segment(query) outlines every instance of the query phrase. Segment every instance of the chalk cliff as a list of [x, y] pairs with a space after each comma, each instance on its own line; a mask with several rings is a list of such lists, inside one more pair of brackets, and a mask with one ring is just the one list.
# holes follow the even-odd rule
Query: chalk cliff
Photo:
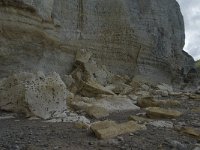
[[182, 15], [178, 3], [174, 0], [0, 0], [0, 70], [1, 72], [0, 77], [5, 77], [11, 74], [25, 71], [29, 72], [42, 71], [46, 73], [55, 71], [61, 75], [63, 75], [71, 72], [77, 51], [84, 49], [92, 54], [92, 59], [100, 65], [105, 65], [109, 71], [116, 74], [125, 75], [132, 77], [137, 75], [160, 81], [169, 82], [174, 69], [183, 67], [184, 55], [182, 51], [185, 37], [184, 32], [184, 24]]

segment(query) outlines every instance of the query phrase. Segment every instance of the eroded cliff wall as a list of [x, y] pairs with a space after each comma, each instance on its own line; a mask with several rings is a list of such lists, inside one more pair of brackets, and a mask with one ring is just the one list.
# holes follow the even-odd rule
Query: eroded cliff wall
[[105, 65], [112, 72], [118, 74], [125, 74], [131, 77], [135, 75], [140, 75], [166, 82], [170, 81], [172, 69], [182, 65], [183, 55], [182, 51], [184, 44], [184, 25], [183, 20], [178, 3], [174, 0], [0, 0], [0, 70], [1, 72], [0, 77], [4, 77], [15, 72], [26, 71], [35, 71], [40, 70], [46, 72], [50, 72], [55, 71], [62, 75], [70, 72], [72, 68], [76, 52], [81, 49], [85, 49], [93, 54], [92, 58], [99, 64]]

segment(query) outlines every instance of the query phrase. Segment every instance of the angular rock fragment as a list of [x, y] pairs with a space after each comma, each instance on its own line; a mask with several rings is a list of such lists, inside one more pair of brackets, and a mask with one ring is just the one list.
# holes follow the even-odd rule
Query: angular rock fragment
[[143, 125], [140, 125], [133, 121], [130, 121], [125, 123], [117, 124], [115, 122], [109, 121], [110, 122], [106, 121], [107, 122], [99, 122], [94, 125], [95, 126], [91, 125], [91, 128], [94, 132], [97, 137], [97, 138], [102, 139], [114, 138], [115, 137], [119, 135], [126, 134], [126, 133], [135, 132], [140, 130], [144, 130], [147, 128]]
[[93, 97], [94, 95], [94, 97], [102, 94], [109, 95], [113, 95], [115, 94], [111, 91], [107, 89], [103, 86], [94, 81], [90, 80], [91, 81], [83, 82], [85, 81], [80, 82], [80, 85], [81, 89], [79, 91], [81, 94], [82, 95], [89, 97]]
[[86, 108], [86, 113], [90, 116], [95, 118], [98, 119], [109, 116], [109, 113], [105, 108], [96, 106], [93, 106]]
[[90, 127], [92, 131], [97, 132], [97, 130], [99, 130], [111, 127], [112, 126], [116, 126], [117, 123], [114, 121], [110, 120], [107, 120], [103, 121], [99, 121], [92, 123]]
[[81, 129], [89, 129], [90, 128], [89, 125], [83, 122], [76, 122], [75, 125], [76, 128]]
[[197, 108], [193, 108], [191, 111], [194, 113], [200, 113], [200, 107], [195, 107]]
[[200, 140], [200, 129], [192, 127], [182, 127], [178, 129], [180, 132], [190, 135]]
[[150, 118], [161, 118], [165, 119], [165, 118], [167, 119], [168, 118], [170, 119], [179, 117], [183, 114], [181, 112], [174, 110], [161, 108], [159, 107], [148, 107], [150, 108], [146, 108], [146, 115]]
[[190, 94], [189, 97], [191, 100], [200, 101], [200, 95], [196, 94]]
[[165, 91], [166, 91], [170, 93], [174, 92], [173, 91], [173, 90], [172, 86], [171, 86], [167, 84], [162, 83], [162, 84], [157, 85], [158, 90]]
[[148, 123], [154, 120], [148, 118], [136, 116], [131, 115], [131, 117], [130, 115], [128, 119], [133, 121], [137, 121], [139, 123], [144, 123], [142, 124], [147, 123]]
[[137, 101], [137, 105], [143, 108], [152, 107], [159, 107], [163, 106], [166, 107], [171, 107], [180, 106], [180, 102], [176, 100], [167, 99], [165, 100], [156, 100], [152, 97], [144, 97], [142, 98]]
[[156, 100], [155, 101], [153, 97], [145, 97], [141, 98], [141, 99], [137, 101], [137, 105], [140, 107], [144, 108], [151, 107], [155, 107], [159, 106], [159, 104]]
[[130, 86], [124, 83], [119, 83], [114, 85], [115, 88], [112, 90], [115, 94], [126, 95], [132, 92], [133, 90], [134, 89]]
[[91, 57], [92, 55], [92, 53], [88, 52], [84, 49], [80, 49], [82, 50], [77, 51], [76, 56], [75, 60], [76, 58], [76, 62], [81, 63], [87, 63]]

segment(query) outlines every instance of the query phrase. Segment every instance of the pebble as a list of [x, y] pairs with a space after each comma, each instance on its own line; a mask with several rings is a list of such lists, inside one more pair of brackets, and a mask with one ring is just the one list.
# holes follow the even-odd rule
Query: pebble
[[130, 133], [129, 136], [134, 136], [134, 134], [132, 133]]
[[117, 137], [118, 141], [124, 141], [124, 138], [120, 136]]

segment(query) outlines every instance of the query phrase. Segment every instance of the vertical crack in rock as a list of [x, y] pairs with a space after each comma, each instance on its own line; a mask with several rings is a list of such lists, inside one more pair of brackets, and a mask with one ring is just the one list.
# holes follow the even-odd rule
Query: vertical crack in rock
[[79, 33], [79, 38], [77, 39], [81, 40], [83, 38], [82, 35], [83, 30], [84, 18], [84, 13], [83, 0], [78, 0], [78, 18], [77, 25], [77, 29]]

